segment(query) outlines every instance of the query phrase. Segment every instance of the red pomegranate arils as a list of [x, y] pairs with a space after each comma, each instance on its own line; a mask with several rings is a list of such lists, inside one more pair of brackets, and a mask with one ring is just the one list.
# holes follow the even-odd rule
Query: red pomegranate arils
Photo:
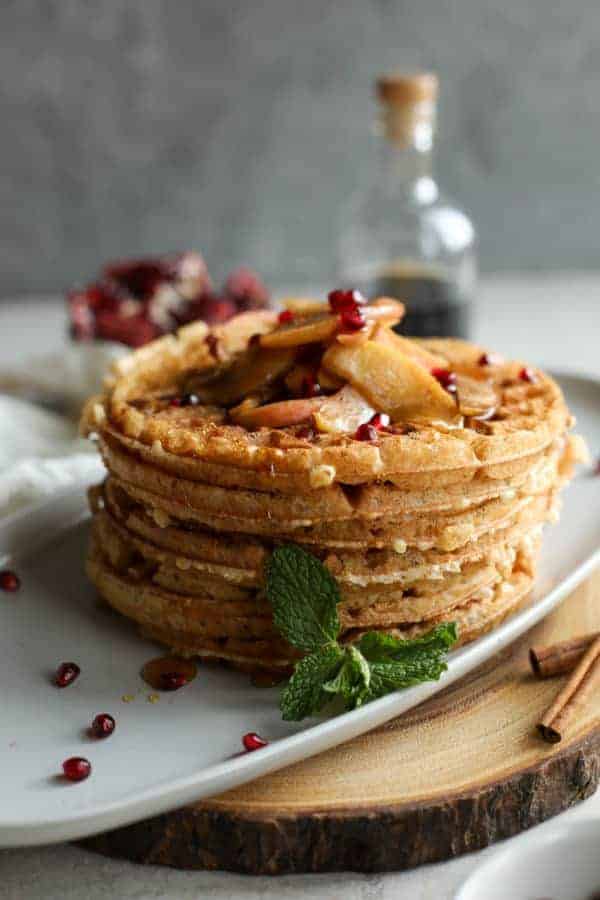
[[63, 773], [66, 779], [73, 782], [79, 782], [84, 780], [91, 774], [92, 768], [91, 763], [86, 759], [82, 757], [72, 757], [65, 760], [62, 764]]
[[503, 362], [502, 358], [499, 354], [491, 352], [485, 352], [480, 355], [478, 361], [478, 365], [484, 367], [499, 365]]
[[289, 324], [294, 321], [294, 313], [290, 310], [284, 310], [279, 313], [278, 318], [278, 322], [280, 325]]
[[355, 307], [354, 309], [344, 310], [340, 313], [340, 330], [343, 332], [354, 332], [359, 331], [365, 327], [366, 321], [362, 312], [359, 307]]
[[266, 287], [256, 273], [247, 267], [241, 266], [232, 272], [225, 281], [224, 293], [233, 299], [240, 311], [244, 311], [263, 308], [267, 304], [269, 296]]
[[521, 369], [519, 373], [519, 379], [525, 382], [530, 383], [536, 383], [538, 379], [536, 374], [531, 367], [526, 366]]
[[16, 573], [10, 570], [2, 570], [0, 573], [0, 590], [7, 592], [13, 593], [19, 590], [20, 586], [20, 580]]
[[447, 369], [439, 368], [431, 368], [431, 374], [446, 391], [453, 394], [457, 392], [456, 381], [456, 374]]
[[98, 738], [105, 738], [109, 736], [114, 732], [116, 725], [115, 719], [109, 714], [105, 713], [97, 714], [92, 722], [91, 729], [91, 733]]
[[251, 752], [262, 748], [268, 745], [269, 742], [261, 737], [256, 733], [251, 732], [245, 734], [242, 738], [242, 742], [244, 747], [247, 752]]
[[376, 413], [371, 419], [369, 423], [371, 425], [378, 430], [383, 430], [387, 428], [390, 424], [390, 415], [383, 413]]
[[163, 691], [175, 691], [183, 687], [188, 684], [188, 680], [185, 674], [178, 672], [165, 672], [160, 674], [160, 686]]
[[360, 306], [365, 304], [366, 300], [362, 294], [356, 290], [342, 290], [338, 289], [329, 293], [328, 300], [332, 312], [339, 313], [347, 311], [354, 311]]
[[210, 298], [204, 304], [202, 317], [208, 324], [216, 324], [226, 322], [235, 315], [239, 311], [236, 305], [232, 300], [225, 298]]
[[357, 428], [354, 436], [356, 440], [363, 441], [373, 441], [378, 439], [378, 428], [370, 423], [364, 423]]
[[60, 688], [65, 688], [74, 682], [80, 674], [80, 668], [75, 662], [62, 662], [56, 670], [54, 681], [55, 685]]

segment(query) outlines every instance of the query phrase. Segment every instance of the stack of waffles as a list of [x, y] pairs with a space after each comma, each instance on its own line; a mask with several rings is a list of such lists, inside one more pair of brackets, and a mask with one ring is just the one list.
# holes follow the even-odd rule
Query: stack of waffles
[[410, 340], [392, 331], [402, 316], [402, 304], [383, 298], [366, 305], [355, 292], [335, 291], [327, 303], [292, 301], [285, 313], [248, 312], [213, 330], [198, 322], [142, 348], [116, 364], [103, 394], [88, 401], [82, 429], [97, 440], [107, 471], [106, 481], [89, 492], [94, 524], [86, 570], [103, 598], [149, 636], [181, 655], [220, 660], [246, 670], [289, 671], [298, 655], [275, 630], [264, 584], [265, 565], [275, 545], [297, 543], [323, 561], [340, 585], [341, 641], [353, 642], [366, 630], [380, 629], [400, 637], [413, 637], [444, 621], [455, 621], [462, 644], [492, 629], [525, 602], [532, 587], [543, 525], [557, 516], [559, 494], [582, 450], [568, 431], [573, 423], [558, 385], [544, 372], [504, 359], [461, 340]]

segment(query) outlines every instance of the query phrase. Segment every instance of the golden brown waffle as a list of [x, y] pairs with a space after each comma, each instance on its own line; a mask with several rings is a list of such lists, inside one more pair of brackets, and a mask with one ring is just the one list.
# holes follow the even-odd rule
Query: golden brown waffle
[[[110, 428], [150, 448], [152, 457], [165, 471], [164, 454], [210, 464], [262, 472], [274, 477], [302, 476], [305, 491], [337, 481], [351, 484], [436, 472], [436, 484], [443, 485], [445, 477], [455, 478], [457, 470], [484, 469], [542, 451], [567, 430], [572, 421], [559, 388], [549, 376], [535, 369], [534, 382], [521, 379], [522, 363], [504, 362], [490, 367], [489, 378], [497, 397], [495, 413], [488, 421], [467, 421], [465, 427], [450, 429], [435, 424], [413, 425], [407, 434], [382, 434], [378, 443], [360, 442], [347, 435], [319, 434], [311, 439], [299, 437], [294, 427], [248, 431], [240, 426], [227, 424], [220, 408], [202, 406], [175, 408], [156, 399], [177, 391], [187, 372], [215, 368], [216, 362], [207, 343], [205, 327], [188, 326], [176, 337], [170, 336], [160, 339], [116, 363], [105, 394], [88, 401], [81, 426], [88, 433]], [[251, 335], [276, 326], [267, 314], [247, 314], [242, 328], [236, 320], [218, 330], [222, 355], [230, 346], [238, 350]], [[472, 373], [476, 359], [484, 350], [461, 341], [448, 340], [422, 344], [445, 357], [450, 368], [457, 373]]]
[[[406, 341], [379, 324], [366, 327], [363, 336], [342, 333], [328, 312], [290, 327], [319, 334], [317, 361], [314, 348], [297, 348], [272, 313], [246, 314], [208, 333], [205, 326], [191, 325], [130, 355], [115, 365], [104, 394], [89, 401], [81, 424], [85, 433], [96, 433], [109, 477], [89, 494], [94, 521], [87, 572], [104, 598], [145, 632], [178, 653], [225, 661], [239, 667], [290, 670], [298, 655], [275, 630], [264, 586], [265, 566], [275, 546], [289, 542], [300, 544], [323, 561], [339, 583], [341, 640], [352, 641], [369, 629], [381, 629], [405, 638], [420, 634], [442, 621], [456, 621], [461, 644], [494, 627], [527, 599], [532, 585], [543, 524], [557, 515], [559, 490], [570, 477], [581, 450], [567, 432], [573, 422], [557, 384], [547, 375], [516, 362], [482, 361], [482, 348], [459, 340]], [[326, 386], [325, 394], [315, 397], [297, 392], [309, 358]], [[361, 427], [389, 409], [372, 405], [383, 390], [385, 403], [394, 403], [392, 420], [361, 438]], [[371, 379], [359, 358], [377, 363], [395, 358], [394, 381], [380, 368], [383, 387]], [[457, 395], [442, 384], [449, 372], [459, 386]], [[203, 395], [189, 395], [190, 384]], [[242, 398], [239, 378], [248, 389]]]
[[[267, 602], [256, 600], [256, 609], [244, 615], [227, 603], [173, 593], [148, 584], [138, 576], [118, 574], [108, 566], [93, 544], [87, 563], [87, 573], [108, 604], [141, 626], [143, 633], [165, 644], [178, 654], [203, 658], [217, 658], [241, 667], [272, 670], [287, 670], [299, 655], [274, 632]], [[518, 569], [496, 586], [482, 589], [480, 596], [473, 596], [465, 605], [452, 608], [451, 618], [458, 624], [460, 644], [469, 641], [491, 629], [522, 603], [531, 588], [532, 576]], [[380, 627], [400, 637], [411, 637], [423, 633], [449, 616], [447, 611], [442, 611], [439, 616], [413, 623], [398, 625], [391, 621], [376, 626], [374, 622], [354, 627], [352, 617], [347, 617], [341, 639], [347, 641], [357, 639], [367, 628]]]
[[[506, 528], [490, 530], [477, 541], [451, 552], [432, 549], [422, 551], [402, 545], [398, 549], [368, 549], [339, 553], [324, 547], [311, 545], [311, 552], [319, 556], [339, 582], [365, 587], [374, 583], [387, 584], [398, 581], [409, 584], [430, 572], [432, 578], [442, 579], [445, 574], [457, 571], [463, 563], [473, 561], [493, 553], [494, 548], [506, 544], [517, 544], [529, 534], [538, 531], [553, 509], [552, 495], [541, 495], [532, 499]], [[262, 580], [263, 568], [273, 547], [273, 542], [240, 534], [229, 533], [226, 541], [192, 521], [179, 522], [165, 515], [157, 514], [160, 526], [152, 515], [109, 478], [100, 493], [112, 517], [134, 536], [140, 537], [156, 547], [193, 560], [196, 569], [242, 585], [259, 586]]]
[[[357, 621], [377, 621], [378, 615], [395, 616], [395, 621], [416, 621], [429, 618], [463, 603], [474, 593], [502, 579], [511, 571], [520, 545], [503, 544], [498, 546], [484, 559], [466, 562], [456, 571], [440, 578], [437, 572], [425, 568], [420, 577], [408, 582], [402, 579], [384, 584], [372, 584], [366, 592], [362, 586], [340, 582], [341, 614], [349, 613]], [[119, 573], [135, 572], [149, 582], [175, 592], [209, 600], [239, 601], [238, 613], [249, 602], [254, 610], [254, 599], [264, 590], [264, 581], [260, 580], [252, 587], [242, 587], [217, 573], [207, 574], [197, 561], [169, 551], [164, 551], [137, 537], [119, 524], [104, 510], [96, 514], [94, 521], [94, 537], [98, 551], [109, 565]], [[531, 548], [525, 552], [528, 560], [534, 556]]]

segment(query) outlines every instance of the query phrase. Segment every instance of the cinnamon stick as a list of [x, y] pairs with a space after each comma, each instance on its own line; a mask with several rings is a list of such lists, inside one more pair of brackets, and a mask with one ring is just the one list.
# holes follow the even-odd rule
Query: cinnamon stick
[[561, 741], [564, 733], [592, 692], [600, 683], [600, 636], [597, 636], [585, 652], [571, 676], [537, 726], [537, 728], [543, 739], [550, 743], [556, 743]]
[[542, 648], [531, 648], [529, 652], [530, 663], [534, 673], [539, 677], [545, 678], [573, 671], [595, 638], [599, 636], [600, 631], [576, 637]]

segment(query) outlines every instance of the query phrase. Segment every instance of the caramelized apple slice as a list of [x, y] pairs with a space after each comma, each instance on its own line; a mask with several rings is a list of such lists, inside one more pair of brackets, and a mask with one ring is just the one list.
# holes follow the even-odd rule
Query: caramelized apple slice
[[295, 315], [303, 317], [326, 313], [330, 313], [329, 303], [314, 298], [302, 297], [292, 297], [290, 298], [283, 298], [281, 301], [283, 307], [291, 312]]
[[323, 313], [309, 318], [297, 318], [288, 323], [282, 325], [276, 330], [261, 336], [260, 341], [261, 346], [267, 348], [281, 348], [294, 347], [306, 344], [321, 342], [326, 342], [332, 338], [338, 327], [338, 316], [327, 313]]
[[[290, 347], [313, 343], [328, 343], [336, 333], [343, 322], [344, 313], [339, 314], [332, 314], [328, 312], [320, 312], [316, 315], [308, 316], [295, 315], [293, 321], [284, 323], [276, 330], [261, 336], [260, 341], [261, 346], [268, 348]], [[380, 298], [371, 304], [360, 307], [360, 311], [367, 324], [374, 322], [382, 322], [393, 323], [400, 321], [404, 312], [404, 304], [388, 298]]]
[[468, 416], [476, 416], [493, 409], [498, 404], [498, 398], [492, 385], [488, 382], [457, 373], [456, 378], [456, 385], [459, 408], [461, 413]]
[[328, 392], [338, 391], [344, 386], [345, 382], [344, 380], [327, 371], [321, 366], [317, 373], [317, 380], [323, 391]]
[[323, 399], [321, 404], [315, 412], [313, 418], [315, 426], [320, 432], [337, 433], [354, 433], [358, 427], [372, 418], [376, 411], [351, 385], [345, 385], [340, 391]]
[[241, 404], [229, 412], [230, 419], [235, 423], [249, 430], [254, 430], [261, 427], [278, 428], [299, 424], [309, 421], [314, 413], [326, 398], [318, 397], [316, 398], [302, 398], [278, 402], [254, 408], [248, 405]]
[[322, 364], [325, 369], [349, 382], [379, 412], [386, 412], [394, 421], [411, 420], [433, 421], [437, 419], [454, 423], [458, 417], [455, 398], [444, 389], [431, 374], [416, 362], [393, 347], [370, 340], [358, 347], [346, 347], [338, 343], [333, 344], [325, 353]]
[[366, 318], [378, 322], [392, 324], [396, 324], [400, 322], [404, 316], [405, 312], [405, 305], [400, 301], [386, 297], [381, 297], [376, 299], [366, 306], [362, 308]]
[[277, 314], [271, 310], [252, 310], [235, 316], [227, 322], [213, 328], [213, 332], [218, 341], [224, 355], [229, 356], [241, 352], [247, 345], [251, 337], [256, 334], [263, 334], [272, 330], [277, 323]]
[[251, 345], [245, 352], [234, 357], [230, 362], [206, 370], [191, 372], [184, 381], [183, 392], [196, 394], [202, 404], [215, 404], [221, 406], [230, 406], [239, 402], [248, 395], [262, 391], [284, 376], [293, 366], [295, 359], [294, 348], [285, 348], [274, 350], [266, 350], [256, 345]]
[[430, 352], [413, 340], [397, 334], [388, 326], [382, 324], [378, 324], [375, 329], [373, 335], [373, 340], [380, 343], [396, 349], [400, 352], [409, 357], [429, 371], [434, 368], [446, 368], [448, 364], [447, 360], [443, 357]]

